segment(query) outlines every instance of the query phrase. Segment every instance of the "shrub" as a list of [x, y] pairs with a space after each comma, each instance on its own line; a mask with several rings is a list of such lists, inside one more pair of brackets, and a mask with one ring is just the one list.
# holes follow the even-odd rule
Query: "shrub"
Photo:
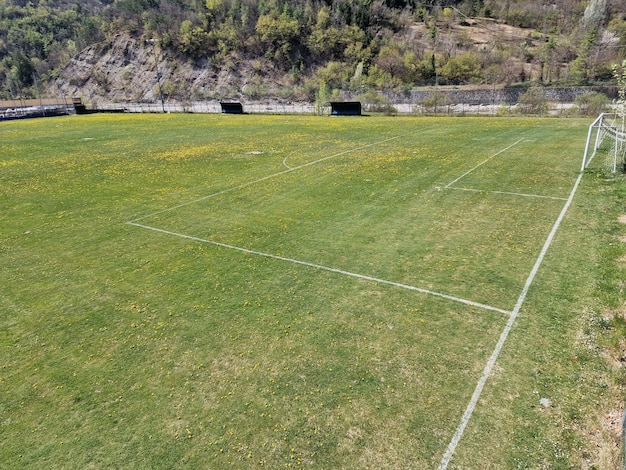
[[542, 88], [537, 87], [533, 87], [528, 89], [518, 100], [518, 111], [522, 114], [531, 114], [542, 115], [548, 112], [549, 107], [546, 94]]
[[397, 115], [397, 109], [392, 104], [388, 97], [373, 90], [369, 90], [369, 91], [357, 97], [357, 100], [362, 102], [368, 111], [373, 112], [382, 113], [386, 115]]
[[496, 112], [496, 116], [501, 117], [509, 116], [511, 113], [510, 107], [506, 102], [502, 102], [499, 106]]
[[448, 106], [451, 104], [451, 100], [449, 98], [446, 94], [439, 91], [434, 91], [427, 96], [421, 103], [423, 107], [430, 111], [437, 113], [438, 109], [442, 107]]
[[600, 114], [605, 111], [610, 101], [607, 96], [601, 93], [595, 92], [592, 91], [576, 97], [575, 102], [579, 115], [586, 116], [595, 116]]

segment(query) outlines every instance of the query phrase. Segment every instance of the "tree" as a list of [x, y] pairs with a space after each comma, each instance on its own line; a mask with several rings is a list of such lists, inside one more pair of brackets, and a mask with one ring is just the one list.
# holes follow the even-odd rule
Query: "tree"
[[275, 61], [284, 68], [292, 64], [295, 52], [296, 52], [300, 35], [300, 26], [297, 20], [290, 17], [286, 11], [279, 15], [275, 12], [270, 13], [260, 16], [256, 24], [256, 31], [261, 41], [266, 49], [266, 57], [271, 60]]
[[24, 54], [20, 51], [16, 51], [10, 58], [10, 69], [9, 73], [11, 81], [20, 88], [25, 88], [30, 87], [33, 83], [33, 78], [35, 71], [32, 61]]
[[117, 8], [121, 11], [126, 12], [131, 14], [140, 15], [145, 11], [151, 8], [158, 7], [158, 0], [118, 0], [116, 3]]
[[555, 50], [557, 49], [557, 45], [556, 41], [553, 37], [549, 37], [543, 48], [541, 65], [542, 65], [541, 77], [541, 81], [549, 83], [552, 79], [553, 73], [555, 66], [558, 70], [558, 64], [555, 64], [554, 58], [555, 56]]
[[327, 114], [326, 113], [329, 104], [331, 93], [330, 89], [327, 84], [323, 81], [321, 81], [317, 92], [315, 98], [315, 113], [319, 115]]
[[316, 73], [316, 77], [320, 83], [327, 85], [331, 89], [336, 89], [345, 88], [353, 74], [353, 68], [343, 62], [329, 61], [326, 66], [319, 69]]
[[622, 58], [626, 58], [626, 19], [615, 18], [608, 24], [607, 29], [608, 31], [613, 33], [619, 40], [615, 47]]
[[469, 16], [478, 16], [482, 14], [485, 7], [484, 0], [471, 0], [470, 3], [470, 8], [468, 17]]
[[616, 63], [613, 67], [613, 74], [618, 86], [618, 102], [619, 112], [622, 118], [623, 122], [626, 118], [626, 60], [624, 60], [619, 67]]
[[579, 42], [579, 46], [577, 52], [577, 57], [571, 64], [571, 70], [570, 75], [575, 83], [583, 85], [588, 83], [592, 73], [591, 66], [591, 52], [597, 42], [597, 31], [594, 30], [587, 33], [584, 37], [584, 39]]
[[370, 66], [368, 70], [367, 76], [365, 79], [365, 83], [370, 86], [381, 89], [393, 89], [403, 84], [398, 78], [393, 76], [379, 67], [380, 66], [373, 64], [375, 65]]
[[317, 56], [323, 59], [328, 58], [335, 60], [340, 59], [344, 49], [341, 32], [338, 28], [331, 26], [330, 19], [330, 11], [327, 7], [323, 7], [318, 11], [316, 24], [312, 30], [307, 40], [307, 44], [310, 50]]
[[179, 50], [183, 53], [189, 55], [190, 57], [197, 58], [201, 57], [206, 54], [208, 43], [208, 36], [205, 30], [198, 26], [194, 26], [191, 21], [186, 20], [181, 23], [179, 35]]
[[520, 113], [525, 114], [544, 115], [549, 109], [547, 98], [544, 90], [539, 87], [530, 87], [518, 100], [518, 109]]
[[369, 62], [373, 55], [372, 49], [372, 45], [368, 43], [368, 40], [365, 32], [355, 25], [342, 27], [341, 32], [345, 48], [343, 53], [345, 60], [352, 64], [357, 64], [361, 62]]
[[[621, 125], [621, 131], [623, 135], [626, 130], [626, 60], [621, 62], [621, 66], [615, 65], [613, 67], [613, 75], [617, 82], [618, 86], [618, 112], [622, 122]], [[623, 163], [624, 168], [626, 171], [626, 159]]]
[[382, 70], [390, 75], [399, 79], [405, 81], [408, 74], [408, 70], [403, 57], [397, 45], [395, 46], [383, 46], [380, 50], [374, 62]]
[[474, 83], [481, 81], [481, 69], [478, 57], [472, 52], [466, 52], [450, 59], [448, 61], [441, 69], [441, 74], [444, 79], [453, 84]]

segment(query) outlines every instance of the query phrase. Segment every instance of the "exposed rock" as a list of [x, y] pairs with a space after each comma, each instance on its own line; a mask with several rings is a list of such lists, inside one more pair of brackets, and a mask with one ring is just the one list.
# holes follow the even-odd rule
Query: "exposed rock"
[[[239, 57], [231, 57], [213, 65], [208, 59], [193, 62], [174, 55], [171, 51], [163, 51], [159, 44], [122, 32], [109, 41], [88, 47], [70, 61], [48, 85], [49, 96], [80, 97], [88, 104], [95, 105], [99, 103], [158, 103], [162, 89], [164, 101], [171, 103], [231, 99], [252, 102], [312, 102], [314, 97], [305, 95], [305, 91], [294, 86], [292, 74], [276, 70], [271, 62], [264, 59], [246, 59]], [[439, 87], [441, 92], [446, 94], [451, 104], [481, 106], [485, 105], [496, 106], [503, 104], [513, 105], [525, 91], [526, 87], [460, 86]], [[612, 99], [616, 96], [616, 88], [555, 87], [544, 89], [548, 100], [557, 103], [571, 103], [580, 95], [593, 90], [604, 93]], [[400, 93], [386, 90], [383, 94], [389, 102], [415, 105], [423, 102], [433, 91], [432, 87]], [[347, 91], [341, 94], [345, 100], [359, 99], [356, 93]]]
[[210, 99], [240, 99], [242, 91], [251, 80], [257, 83], [262, 82], [269, 92], [283, 85], [280, 79], [272, 79], [271, 64], [248, 61], [238, 60], [236, 65], [215, 67], [206, 59], [196, 62], [185, 61], [161, 50], [160, 45], [121, 32], [108, 42], [90, 46], [71, 60], [49, 84], [48, 93], [52, 96], [81, 96], [87, 103], [109, 102], [156, 102], [160, 99], [159, 83], [162, 89], [165, 100], [179, 102]]

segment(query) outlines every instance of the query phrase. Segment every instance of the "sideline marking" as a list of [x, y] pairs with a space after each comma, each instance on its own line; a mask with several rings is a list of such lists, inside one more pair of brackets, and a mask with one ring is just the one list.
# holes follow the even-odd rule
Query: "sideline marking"
[[444, 187], [444, 189], [447, 189], [454, 184], [472, 172], [492, 159], [502, 153], [516, 145], [524, 140], [524, 138], [522, 138], [505, 148], [499, 151], [463, 174], [454, 180]]
[[489, 190], [469, 188], [451, 187], [438, 187], [435, 189], [441, 189], [456, 190], [474, 192], [497, 194], [517, 196], [533, 198], [541, 198], [546, 199], [566, 201], [568, 199], [564, 197], [549, 196], [521, 193], [503, 191], [493, 190]]
[[294, 167], [289, 167], [285, 170], [245, 183], [229, 188], [189, 201], [139, 217], [128, 222], [136, 222], [142, 220], [167, 212], [172, 211], [190, 205], [233, 191], [245, 188], [253, 185], [279, 176], [303, 168], [334, 158], [353, 152], [367, 148], [396, 139], [403, 137], [412, 133], [408, 132], [406, 133], [364, 145], [356, 148], [350, 149], [328, 156]]
[[450, 442], [447, 447], [438, 467], [439, 470], [446, 470], [461, 439], [480, 397], [485, 384], [489, 377], [507, 338], [519, 314], [528, 292], [558, 229], [572, 201], [584, 174], [580, 173], [569, 196], [546, 241], [527, 279], [523, 289], [492, 353], [485, 367], [459, 424]]
[[474, 307], [497, 312], [511, 317], [512, 312], [499, 308], [438, 292], [396, 282], [373, 277], [313, 263], [257, 251], [252, 250], [245, 248], [188, 235], [170, 231], [137, 223], [129, 220], [126, 224], [150, 230], [169, 235], [230, 249], [245, 253], [264, 257], [327, 271], [372, 282], [389, 285], [426, 294], [435, 296]]

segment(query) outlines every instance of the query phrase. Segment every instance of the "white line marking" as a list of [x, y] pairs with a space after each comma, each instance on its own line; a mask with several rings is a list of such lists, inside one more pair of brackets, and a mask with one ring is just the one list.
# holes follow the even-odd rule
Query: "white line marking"
[[460, 176], [448, 184], [443, 188], [448, 188], [469, 174], [495, 157], [516, 145], [525, 139], [523, 137], [509, 146], [499, 151], [493, 155], [477, 165]]
[[293, 154], [288, 154], [290, 155], [285, 156], [282, 162], [283, 166], [284, 166], [288, 169], [294, 169], [287, 164], [287, 159]]
[[411, 133], [405, 133], [355, 148], [347, 150], [328, 156], [294, 167], [245, 183], [214, 193], [164, 209], [160, 210], [135, 219], [129, 222], [136, 222], [142, 220], [167, 212], [172, 211], [190, 205], [230, 192], [250, 186], [285, 174], [297, 170], [334, 158], [350, 153], [367, 148], [402, 137]]
[[527, 279], [523, 289], [492, 353], [485, 367], [459, 424], [443, 456], [438, 468], [440, 470], [445, 470], [450, 462], [452, 457], [476, 406], [486, 382], [489, 377], [507, 338], [518, 316], [530, 288], [557, 231], [572, 201], [583, 176], [582, 172], [577, 179], [573, 188], [542, 249], [536, 262]]
[[443, 188], [436, 188], [439, 189], [458, 190], [463, 191], [476, 192], [496, 194], [517, 196], [533, 198], [541, 198], [546, 199], [566, 201], [568, 199], [564, 197], [559, 197], [540, 195], [521, 193], [503, 191], [491, 190], [476, 189], [472, 188], [448, 187], [447, 186]]
[[206, 243], [246, 253], [318, 269], [377, 283], [389, 285], [430, 295], [435, 296], [474, 307], [497, 312], [505, 315], [510, 316], [512, 312], [491, 306], [449, 295], [413, 286], [396, 282], [373, 277], [313, 263], [285, 257], [252, 250], [206, 239], [170, 231], [137, 223], [130, 220], [127, 224], [165, 234], [174, 236], [199, 242]]

